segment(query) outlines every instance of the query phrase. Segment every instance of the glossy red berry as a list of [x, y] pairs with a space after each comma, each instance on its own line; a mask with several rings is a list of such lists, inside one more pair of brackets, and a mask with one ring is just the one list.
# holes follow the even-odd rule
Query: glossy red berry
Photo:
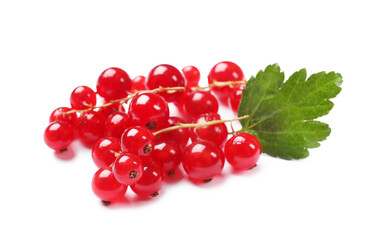
[[121, 184], [117, 181], [112, 172], [111, 168], [100, 168], [94, 175], [93, 177], [91, 186], [94, 193], [97, 197], [101, 199], [104, 203], [108, 205], [111, 201], [112, 202], [119, 200], [123, 197], [127, 189], [127, 186]]
[[74, 138], [74, 131], [71, 125], [65, 122], [60, 122], [56, 121], [49, 124], [44, 133], [44, 140], [48, 147], [49, 147], [57, 151], [64, 151], [70, 145]]
[[196, 67], [192, 66], [187, 66], [183, 68], [182, 71], [185, 77], [186, 81], [186, 85], [189, 87], [193, 87], [198, 86], [198, 85], [200, 78], [200, 73], [198, 69]]
[[134, 184], [130, 186], [133, 191], [134, 192], [138, 195], [143, 196], [150, 196], [154, 197], [158, 195], [158, 191], [162, 188], [164, 182], [165, 176], [164, 172], [161, 167], [157, 164], [151, 161], [150, 161], [145, 164], [142, 176], [140, 180]]
[[[206, 126], [190, 129], [191, 137], [192, 141], [196, 141], [200, 139], [210, 141], [214, 143], [218, 146], [223, 146], [228, 136], [228, 131], [226, 126], [224, 123], [221, 123], [217, 124]], [[221, 120], [220, 115], [217, 113], [207, 113], [199, 116], [194, 122], [200, 124], [216, 120]]]
[[172, 142], [163, 141], [161, 142], [157, 142], [157, 143], [152, 153], [152, 160], [160, 165], [163, 169], [165, 173], [172, 174], [181, 162], [182, 158], [182, 151], [178, 145]]
[[[156, 136], [157, 137], [157, 141], [165, 141], [172, 142], [176, 144], [182, 149], [186, 146], [189, 140], [190, 133], [189, 128], [180, 128], [178, 129], [161, 133]], [[169, 117], [167, 127], [170, 127], [179, 125], [179, 123], [185, 123], [185, 121], [178, 117]]]
[[69, 124], [75, 129], [76, 129], [78, 121], [78, 118], [76, 113], [72, 113], [66, 114], [66, 112], [68, 112], [72, 110], [71, 108], [65, 107], [60, 107], [56, 109], [51, 113], [49, 120], [50, 123], [55, 121], [64, 122], [65, 122]]
[[[244, 80], [244, 76], [243, 72], [240, 67], [236, 64], [232, 62], [227, 61], [223, 61], [215, 65], [211, 70], [208, 76], [208, 83], [210, 84], [214, 82], [215, 81], [221, 82], [234, 81], [242, 81]], [[223, 104], [227, 105], [227, 101], [231, 91], [232, 91], [232, 87], [230, 86], [226, 86], [222, 87], [214, 87], [211, 89], [214, 94], [218, 97]]]
[[145, 77], [140, 75], [141, 76], [138, 76], [132, 79], [132, 87], [131, 92], [146, 90], [146, 86], [145, 83], [146, 79]]
[[119, 183], [126, 185], [130, 185], [134, 184], [140, 180], [143, 173], [143, 165], [141, 159], [137, 156], [133, 154], [127, 153], [122, 153], [115, 161], [112, 168], [112, 171], [115, 177]]
[[[172, 87], [185, 87], [186, 85], [184, 78], [178, 69], [173, 66], [166, 64], [162, 64], [153, 68], [150, 72], [146, 80], [146, 86], [149, 90], [161, 87], [167, 88]], [[159, 93], [166, 101], [171, 102], [175, 101], [182, 95], [182, 91], [178, 91], [174, 93], [161, 92]]]
[[169, 116], [169, 108], [167, 102], [160, 96], [154, 93], [150, 92], [146, 92], [138, 95], [133, 98], [129, 105], [128, 112], [132, 125], [145, 127], [150, 130], [155, 131], [165, 127], [167, 123]]
[[72, 108], [78, 110], [84, 110], [96, 105], [96, 93], [90, 88], [86, 86], [79, 86], [73, 90], [70, 96], [70, 103]]
[[102, 97], [107, 100], [112, 100], [124, 98], [128, 95], [132, 87], [132, 83], [130, 78], [128, 74], [123, 70], [119, 68], [113, 67], [109, 68], [102, 72], [98, 79], [97, 84], [97, 93]]
[[186, 87], [182, 95], [174, 102], [173, 103], [175, 107], [176, 107], [179, 112], [181, 116], [183, 116], [188, 119], [187, 117], [187, 113], [185, 112], [184, 107], [185, 101], [188, 95], [193, 92], [191, 88], [190, 87]]
[[[105, 107], [100, 107], [98, 110], [98, 112], [100, 112], [107, 118], [112, 114], [119, 112], [125, 112], [125, 110], [123, 106], [120, 102], [117, 102], [106, 106], [102, 105]], [[104, 104], [106, 104], [110, 101], [104, 101]]]
[[120, 140], [118, 138], [112, 137], [106, 137], [98, 140], [94, 146], [92, 150], [92, 157], [94, 162], [98, 168], [110, 167], [116, 159], [121, 152]]
[[153, 149], [155, 145], [155, 143], [153, 135], [148, 129], [142, 127], [136, 126], [132, 127], [130, 127], [126, 129], [122, 135], [121, 140], [121, 148], [123, 152], [125, 152], [140, 156], [141, 157], [143, 156], [148, 157]]
[[130, 126], [130, 122], [128, 114], [126, 113], [117, 112], [112, 114], [106, 119], [104, 132], [105, 130], [105, 136], [108, 136], [120, 138], [124, 131], [124, 130]]
[[193, 120], [194, 119], [202, 114], [206, 113], [217, 112], [219, 107], [218, 102], [214, 96], [208, 91], [195, 91], [186, 96], [186, 98], [184, 104], [184, 109], [187, 114], [189, 118], [189, 120]]
[[183, 168], [190, 178], [198, 180], [209, 181], [214, 177], [220, 174], [223, 168], [224, 164], [224, 155], [221, 149], [215, 144], [211, 142], [203, 140], [199, 140], [186, 147], [184, 150], [184, 154], [182, 162]]
[[87, 145], [91, 145], [93, 144], [99, 139], [104, 136], [105, 117], [104, 116], [101, 112], [91, 111], [87, 111], [89, 112], [82, 113], [80, 117], [80, 121], [78, 127], [78, 137], [83, 143]]
[[242, 92], [245, 87], [246, 86], [242, 84], [235, 87], [231, 92], [229, 99], [229, 105], [230, 107], [236, 115], [238, 112], [238, 110], [240, 103], [242, 95]]
[[226, 160], [236, 169], [240, 170], [245, 169], [249, 169], [255, 166], [261, 154], [261, 146], [259, 142], [256, 137], [248, 133], [235, 133], [226, 143], [225, 148], [225, 152]]

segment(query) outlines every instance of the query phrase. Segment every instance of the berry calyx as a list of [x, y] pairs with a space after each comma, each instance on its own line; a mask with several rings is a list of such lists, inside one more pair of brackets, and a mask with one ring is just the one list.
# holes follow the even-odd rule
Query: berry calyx
[[97, 84], [97, 93], [102, 97], [108, 101], [112, 100], [119, 99], [126, 97], [131, 90], [132, 86], [131, 80], [128, 74], [123, 70], [119, 68], [113, 67], [109, 68], [102, 72], [98, 79]]
[[70, 102], [72, 109], [78, 110], [82, 110], [91, 108], [91, 107], [96, 105], [96, 93], [90, 88], [86, 86], [79, 86], [73, 90], [70, 96]]
[[127, 129], [130, 125], [130, 121], [129, 117], [127, 113], [119, 112], [111, 114], [107, 119], [106, 118], [104, 130], [105, 136], [108, 136], [120, 138], [125, 129]]
[[208, 91], [196, 91], [187, 95], [184, 102], [184, 110], [187, 114], [190, 120], [192, 120], [204, 113], [217, 112], [219, 107], [217, 99]]
[[[217, 64], [213, 67], [209, 73], [208, 78], [208, 83], [211, 84], [216, 81], [218, 82], [237, 81], [242, 81], [244, 80], [244, 76], [243, 72], [240, 67], [236, 64], [232, 62], [226, 61], [224, 61]], [[227, 105], [228, 98], [233, 87], [229, 86], [224, 86], [226, 87], [213, 87], [211, 88], [212, 92], [216, 95], [223, 104]]]
[[102, 168], [111, 166], [118, 156], [117, 156], [121, 151], [120, 141], [118, 138], [112, 137], [104, 137], [106, 138], [102, 138], [96, 142], [92, 150], [92, 157], [94, 162], [98, 168]]
[[[185, 87], [186, 85], [184, 78], [178, 69], [171, 65], [166, 64], [162, 64], [153, 68], [150, 72], [146, 80], [146, 88], [152, 90], [161, 87], [165, 88], [176, 87]], [[182, 95], [182, 91], [177, 91], [172, 93], [164, 92], [158, 93], [168, 102], [174, 102]]]
[[[195, 128], [190, 130], [190, 133], [192, 141], [196, 141], [200, 139], [210, 141], [214, 143], [218, 146], [222, 146], [225, 142], [227, 138], [228, 134], [227, 126], [223, 123], [219, 123], [213, 125], [198, 127]], [[200, 115], [195, 121], [194, 119], [194, 123], [200, 124], [208, 122], [217, 120], [221, 120], [220, 115], [217, 113], [208, 113]]]
[[61, 152], [65, 151], [74, 139], [74, 131], [71, 125], [65, 122], [62, 122], [57, 121], [50, 123], [44, 132], [44, 140], [48, 147]]
[[145, 127], [150, 130], [153, 131], [163, 128], [167, 125], [167, 123], [169, 116], [169, 108], [167, 103], [162, 97], [155, 93], [149, 92], [145, 92], [135, 96], [130, 103], [129, 106], [128, 112], [132, 125], [140, 126]]
[[112, 172], [111, 168], [100, 168], [94, 175], [91, 183], [92, 189], [95, 195], [102, 200], [105, 205], [107, 205], [111, 202], [117, 201], [118, 200], [123, 197], [127, 189], [127, 186], [120, 184], [116, 179], [113, 173]]
[[200, 140], [193, 143], [185, 148], [182, 163], [184, 169], [190, 178], [197, 180], [205, 180], [209, 181], [214, 177], [220, 174], [224, 166], [225, 159], [222, 150], [215, 144], [211, 142], [203, 140]]
[[149, 161], [145, 163], [145, 164], [143, 172], [141, 179], [134, 184], [129, 187], [138, 195], [141, 196], [150, 196], [154, 197], [158, 195], [158, 192], [162, 187], [164, 183], [165, 175], [163, 170], [159, 165], [154, 162], [150, 161]]
[[185, 77], [186, 81], [186, 86], [189, 87], [194, 87], [198, 86], [198, 85], [200, 78], [200, 72], [195, 66], [191, 66], [191, 65], [183, 68], [182, 71]]
[[236, 133], [226, 142], [225, 147], [225, 153], [226, 159], [234, 168], [238, 170], [249, 169], [255, 166], [260, 156], [262, 151], [261, 146], [259, 142], [256, 137], [248, 133], [241, 132], [243, 133]]
[[157, 142], [152, 153], [152, 160], [157, 163], [163, 168], [164, 172], [169, 174], [170, 173], [176, 169], [181, 162], [182, 158], [182, 151], [178, 145], [172, 142], [162, 141], [161, 142]]
[[133, 126], [135, 127], [130, 127], [126, 129], [122, 135], [121, 140], [121, 148], [123, 152], [131, 153], [135, 155], [148, 157], [153, 149], [155, 145], [155, 143], [153, 135], [148, 129], [138, 126]]
[[143, 165], [141, 159], [137, 156], [133, 154], [127, 153], [122, 153], [115, 161], [112, 168], [112, 171], [115, 177], [119, 183], [126, 185], [131, 185], [139, 181], [140, 180], [143, 173]]

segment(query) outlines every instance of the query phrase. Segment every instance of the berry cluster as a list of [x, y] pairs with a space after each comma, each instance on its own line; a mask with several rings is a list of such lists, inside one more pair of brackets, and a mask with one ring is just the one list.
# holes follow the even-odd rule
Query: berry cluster
[[[156, 196], [164, 183], [164, 179], [174, 173], [181, 163], [184, 170], [191, 179], [207, 182], [221, 173], [226, 159], [235, 169], [242, 170], [254, 167], [261, 153], [260, 142], [252, 135], [244, 132], [234, 133], [228, 140], [228, 131], [225, 123], [240, 119], [247, 116], [231, 120], [222, 120], [218, 113], [219, 103], [228, 105], [236, 114], [245, 83], [244, 74], [239, 66], [231, 62], [220, 62], [213, 67], [208, 75], [209, 87], [199, 87], [200, 72], [195, 66], [189, 66], [182, 69], [182, 73], [175, 67], [165, 64], [159, 65], [152, 69], [147, 77], [139, 76], [131, 79], [125, 71], [119, 68], [108, 68], [99, 76], [96, 87], [96, 92], [87, 86], [80, 86], [74, 89], [70, 96], [71, 108], [59, 107], [50, 114], [49, 124], [44, 133], [45, 143], [51, 148], [60, 152], [66, 151], [71, 143], [77, 138], [87, 146], [91, 147], [93, 161], [99, 169], [93, 177], [92, 186], [94, 193], [106, 204], [116, 201], [123, 197], [128, 187], [135, 193], [141, 196]], [[169, 104], [174, 104], [178, 110], [178, 116], [170, 116]], [[97, 105], [97, 101], [102, 101], [103, 105]]]

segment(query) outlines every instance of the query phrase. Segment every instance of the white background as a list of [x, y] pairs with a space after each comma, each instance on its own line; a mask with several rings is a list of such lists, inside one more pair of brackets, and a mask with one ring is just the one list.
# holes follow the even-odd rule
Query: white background
[[[371, 32], [372, 14], [368, 1], [258, 1], [254, 3], [247, 1], [162, 1], [40, 1], [0, 1], [0, 96], [1, 107], [0, 228], [0, 239], [270, 239], [372, 239], [372, 207], [371, 186], [372, 180], [371, 133], [371, 90], [372, 86], [371, 69], [372, 41]], [[191, 64], [198, 67], [202, 73], [202, 85], [206, 85], [206, 76], [213, 65], [222, 60], [230, 60], [239, 64], [248, 78], [271, 63], [278, 63], [287, 76], [305, 66], [310, 74], [324, 70], [340, 72], [344, 77], [343, 90], [335, 100], [335, 108], [322, 120], [330, 124], [333, 132], [320, 148], [311, 150], [309, 158], [298, 161], [286, 161], [262, 155], [257, 169], [239, 174], [233, 174], [228, 166], [223, 170], [223, 176], [208, 185], [196, 186], [184, 177], [175, 183], [167, 183], [158, 197], [149, 201], [136, 201], [131, 193], [126, 203], [104, 207], [91, 191], [90, 182], [96, 168], [91, 159], [89, 150], [77, 144], [73, 145], [74, 157], [70, 160], [60, 160], [43, 142], [43, 132], [48, 123], [49, 114], [57, 107], [69, 105], [69, 93], [78, 85], [87, 85], [94, 88], [97, 77], [107, 67], [116, 66], [124, 69], [132, 76], [145, 75], [157, 64], [168, 63], [180, 68]], [[221, 111], [224, 119], [233, 116], [227, 111]]]

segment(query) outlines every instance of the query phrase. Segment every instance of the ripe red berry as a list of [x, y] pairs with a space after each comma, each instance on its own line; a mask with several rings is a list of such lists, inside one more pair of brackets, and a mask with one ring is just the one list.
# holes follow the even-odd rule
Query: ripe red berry
[[229, 105], [231, 109], [232, 109], [235, 114], [237, 114], [241, 99], [242, 95], [242, 92], [245, 87], [245, 85], [244, 84], [236, 86], [232, 91], [231, 91], [229, 99]]
[[107, 205], [111, 202], [117, 201], [118, 200], [123, 197], [127, 189], [127, 186], [120, 184], [116, 179], [113, 174], [111, 169], [109, 168], [100, 168], [94, 175], [92, 181], [92, 189], [95, 195], [102, 200], [105, 205]]
[[222, 150], [218, 146], [211, 142], [203, 140], [199, 140], [186, 147], [184, 150], [184, 154], [182, 162], [183, 168], [190, 178], [198, 180], [209, 181], [214, 177], [220, 174], [223, 168], [224, 164], [224, 155]]
[[44, 140], [48, 147], [49, 147], [57, 151], [64, 151], [70, 145], [74, 138], [74, 131], [71, 125], [65, 122], [60, 122], [56, 121], [49, 124], [44, 133]]
[[[190, 129], [191, 137], [192, 141], [196, 141], [200, 139], [210, 141], [214, 143], [218, 146], [223, 146], [228, 136], [228, 131], [226, 126], [224, 123], [220, 123], [218, 124], [217, 124]], [[220, 115], [217, 113], [207, 113], [200, 115], [195, 121], [194, 119], [194, 123], [199, 123], [199, 124], [208, 122], [216, 120], [221, 120]]]
[[134, 192], [138, 195], [143, 196], [150, 196], [154, 197], [158, 195], [158, 191], [160, 190], [163, 185], [165, 177], [164, 171], [162, 169], [159, 165], [151, 161], [147, 162], [146, 161], [144, 168], [142, 176], [140, 180], [136, 183], [130, 186], [133, 191]]
[[78, 137], [83, 143], [87, 145], [91, 145], [93, 144], [99, 139], [104, 136], [104, 129], [105, 119], [104, 115], [100, 112], [92, 111], [87, 111], [89, 112], [85, 112], [80, 115], [80, 121], [78, 125]]
[[182, 95], [174, 102], [173, 103], [175, 107], [176, 107], [180, 114], [181, 115], [185, 117], [183, 118], [187, 118], [187, 113], [185, 113], [184, 106], [186, 98], [191, 92], [192, 94], [192, 89], [190, 87], [186, 87]]
[[225, 148], [225, 152], [226, 160], [236, 169], [240, 170], [245, 169], [249, 169], [255, 166], [261, 154], [261, 146], [257, 138], [252, 135], [248, 133], [235, 133], [226, 143]]
[[210, 92], [206, 91], [195, 91], [186, 96], [186, 98], [184, 104], [184, 109], [190, 119], [188, 120], [192, 120], [194, 119], [202, 114], [206, 113], [217, 112], [218, 110], [218, 102], [216, 99]]
[[187, 66], [183, 68], [182, 71], [185, 77], [186, 81], [186, 85], [189, 87], [193, 87], [198, 86], [198, 85], [200, 78], [200, 73], [198, 69], [196, 67], [192, 66]]
[[[102, 113], [105, 117], [106, 118], [107, 118], [112, 114], [119, 112], [125, 112], [125, 110], [123, 106], [120, 102], [117, 102], [107, 106], [102, 105], [105, 107], [100, 107], [97, 111]], [[106, 104], [109, 102], [105, 100], [104, 99], [104, 104]]]
[[139, 91], [146, 90], [146, 86], [145, 83], [146, 79], [145, 77], [140, 75], [141, 76], [138, 76], [132, 79], [132, 87], [131, 92], [134, 93], [135, 91]]
[[92, 157], [94, 162], [98, 168], [100, 168], [109, 167], [116, 159], [118, 154], [120, 154], [121, 150], [120, 141], [118, 138], [112, 137], [105, 137], [97, 141], [92, 150]]
[[109, 68], [102, 72], [98, 79], [97, 84], [97, 93], [102, 97], [107, 100], [112, 100], [124, 98], [127, 96], [131, 89], [132, 85], [131, 80], [128, 74], [122, 69], [113, 67], [114, 68]]
[[[155, 137], [157, 137], [157, 141], [165, 141], [172, 142], [176, 144], [182, 149], [186, 146], [189, 140], [190, 133], [189, 128], [180, 128], [178, 129], [161, 133], [160, 134]], [[178, 117], [169, 117], [167, 127], [170, 127], [179, 125], [179, 123], [185, 123], [185, 121]]]
[[146, 92], [138, 95], [133, 98], [129, 105], [128, 113], [131, 121], [132, 125], [145, 127], [153, 131], [155, 131], [165, 127], [167, 123], [169, 116], [169, 108], [167, 102], [160, 96], [154, 93], [150, 92]]
[[110, 136], [120, 138], [125, 129], [129, 127], [130, 126], [130, 122], [128, 114], [119, 112], [111, 114], [107, 119], [106, 119], [104, 131], [105, 132], [105, 136]]
[[60, 107], [56, 109], [51, 113], [49, 120], [50, 123], [56, 121], [69, 123], [74, 129], [76, 129], [78, 121], [77, 115], [76, 113], [72, 113], [66, 114], [66, 112], [68, 112], [72, 110], [71, 108], [64, 107]]
[[157, 163], [163, 168], [164, 172], [170, 174], [174, 173], [174, 171], [178, 166], [180, 163], [182, 159], [182, 152], [179, 146], [176, 144], [172, 142], [163, 141], [161, 142], [157, 142], [157, 143], [152, 153], [152, 160]]
[[121, 140], [121, 148], [123, 152], [131, 153], [135, 155], [147, 157], [149, 156], [155, 145], [155, 143], [153, 135], [148, 129], [142, 127], [136, 126], [132, 127], [130, 127], [126, 129], [122, 135]]
[[[146, 80], [146, 84], [147, 88], [151, 90], [157, 88], [162, 87], [166, 88], [173, 87], [185, 87], [186, 83], [184, 78], [178, 69], [173, 66], [166, 64], [162, 64], [153, 68], [150, 72]], [[174, 102], [182, 95], [182, 91], [178, 91], [174, 93], [160, 92], [159, 94], [168, 102]]]
[[73, 109], [80, 110], [88, 109], [89, 108], [96, 105], [96, 93], [90, 88], [86, 86], [79, 86], [73, 90], [70, 96], [70, 103]]
[[[221, 82], [232, 81], [242, 81], [244, 80], [244, 76], [243, 72], [240, 67], [236, 64], [232, 62], [227, 61], [223, 61], [215, 65], [211, 70], [208, 76], [208, 83], [210, 84], [214, 82], [215, 81]], [[231, 91], [232, 91], [232, 87], [228, 86], [223, 86], [225, 87], [212, 87], [212, 92], [220, 99], [221, 103], [227, 105], [227, 101]]]
[[115, 161], [112, 168], [112, 171], [115, 177], [119, 183], [126, 185], [130, 185], [134, 184], [140, 180], [143, 173], [143, 165], [141, 159], [137, 156], [133, 154], [127, 153], [122, 153]]

